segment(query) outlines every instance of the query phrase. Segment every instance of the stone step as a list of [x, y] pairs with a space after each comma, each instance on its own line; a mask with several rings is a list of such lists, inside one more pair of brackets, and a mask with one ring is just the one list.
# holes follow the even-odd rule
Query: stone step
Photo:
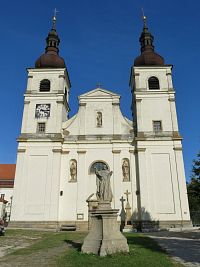
[[76, 231], [76, 225], [69, 224], [71, 225], [61, 225], [60, 230], [63, 231]]

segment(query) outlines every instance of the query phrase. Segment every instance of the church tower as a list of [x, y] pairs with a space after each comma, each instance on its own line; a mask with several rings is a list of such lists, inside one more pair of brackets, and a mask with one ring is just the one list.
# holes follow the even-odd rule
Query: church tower
[[52, 23], [52, 27], [46, 39], [46, 44], [45, 53], [38, 58], [35, 63], [35, 68], [27, 68], [28, 75], [27, 88], [24, 97], [24, 109], [22, 123], [21, 133], [18, 139], [18, 148], [17, 163], [12, 210], [11, 223], [13, 225], [33, 226], [30, 222], [41, 221], [55, 224], [58, 218], [60, 175], [61, 148], [63, 140], [62, 135], [62, 123], [68, 119], [70, 82], [64, 59], [59, 56], [59, 46], [60, 40], [56, 30], [56, 18], [54, 15]]
[[138, 212], [138, 218], [144, 224], [150, 221], [158, 221], [161, 226], [173, 227], [190, 224], [190, 218], [187, 197], [186, 185], [182, 152], [181, 138], [178, 127], [175, 100], [175, 92], [172, 81], [172, 65], [165, 65], [164, 58], [155, 52], [153, 42], [154, 38], [148, 29], [146, 22], [146, 17], [144, 17], [144, 23], [143, 30], [140, 37], [141, 51], [141, 55], [136, 58], [131, 73], [130, 81], [133, 97], [133, 108], [134, 120], [136, 124], [135, 133], [135, 141], [137, 180]]

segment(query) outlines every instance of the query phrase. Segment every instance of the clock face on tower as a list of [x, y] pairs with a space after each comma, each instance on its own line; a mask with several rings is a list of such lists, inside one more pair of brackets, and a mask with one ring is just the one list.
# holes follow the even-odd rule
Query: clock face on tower
[[50, 115], [50, 104], [36, 104], [35, 117], [38, 118], [48, 118]]

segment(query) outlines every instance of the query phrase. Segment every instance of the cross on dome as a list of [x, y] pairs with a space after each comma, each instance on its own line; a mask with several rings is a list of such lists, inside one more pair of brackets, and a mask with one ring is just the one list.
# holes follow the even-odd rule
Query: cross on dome
[[56, 29], [56, 18], [58, 12], [59, 12], [55, 7], [54, 11], [54, 15], [52, 21], [52, 29]]
[[46, 39], [46, 44], [45, 53], [39, 57], [35, 63], [35, 68], [65, 68], [66, 66], [63, 58], [59, 56], [59, 47], [60, 39], [57, 33], [56, 28], [56, 15], [58, 12], [55, 7], [54, 14], [54, 15], [52, 19], [52, 27]]
[[134, 66], [145, 66], [143, 65], [152, 66], [154, 65], [159, 66], [163, 66], [164, 64], [164, 58], [155, 52], [154, 49], [153, 40], [154, 42], [154, 36], [149, 32], [147, 24], [147, 18], [144, 14], [144, 11], [142, 7], [142, 14], [143, 26], [143, 30], [139, 39], [141, 47], [141, 55], [136, 58], [134, 62]]

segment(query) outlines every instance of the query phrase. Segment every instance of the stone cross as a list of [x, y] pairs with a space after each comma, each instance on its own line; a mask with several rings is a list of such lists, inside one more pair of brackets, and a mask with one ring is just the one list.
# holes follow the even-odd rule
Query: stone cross
[[122, 204], [122, 209], [124, 209], [124, 205], [125, 199], [124, 200], [123, 195], [120, 199], [120, 200]]
[[126, 195], [127, 201], [128, 202], [129, 202], [128, 195], [132, 193], [128, 192], [128, 190], [125, 190], [127, 191], [123, 193]]
[[97, 86], [97, 88], [102, 88], [102, 87], [101, 83], [98, 83]]

